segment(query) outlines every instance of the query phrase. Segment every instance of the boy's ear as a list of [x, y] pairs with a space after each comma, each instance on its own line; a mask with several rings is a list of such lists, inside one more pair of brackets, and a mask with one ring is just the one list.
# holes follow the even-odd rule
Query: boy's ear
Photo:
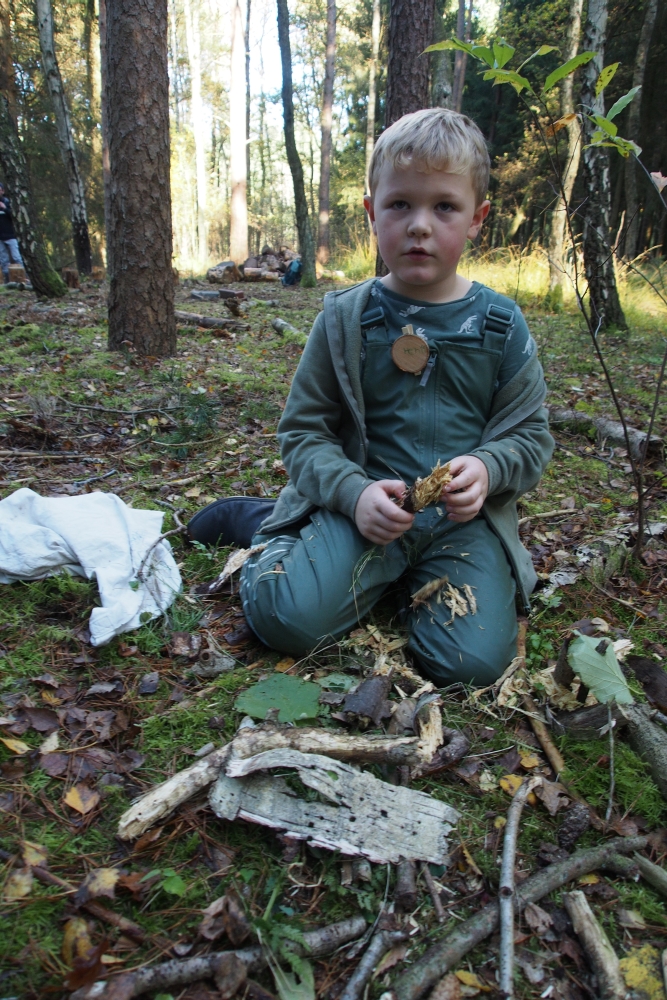
[[491, 205], [490, 200], [484, 200], [476, 209], [471, 222], [467, 235], [469, 239], [475, 238], [478, 234], [484, 221], [488, 215]]
[[364, 207], [369, 217], [372, 227], [373, 231], [376, 235], [376, 223], [373, 202], [372, 197], [368, 195], [365, 195], [363, 201]]

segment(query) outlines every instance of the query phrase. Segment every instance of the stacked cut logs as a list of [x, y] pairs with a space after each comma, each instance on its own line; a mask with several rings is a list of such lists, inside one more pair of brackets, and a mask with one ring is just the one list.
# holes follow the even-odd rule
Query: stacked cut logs
[[260, 255], [250, 257], [242, 264], [243, 279], [249, 281], [278, 281], [285, 272], [291, 260], [299, 259], [299, 255], [287, 247], [282, 245], [277, 251], [265, 244]]

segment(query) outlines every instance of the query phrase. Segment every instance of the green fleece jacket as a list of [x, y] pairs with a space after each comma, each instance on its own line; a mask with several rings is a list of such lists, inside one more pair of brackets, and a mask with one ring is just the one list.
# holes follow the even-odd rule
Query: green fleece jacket
[[[278, 432], [283, 461], [290, 478], [269, 518], [262, 524], [262, 534], [275, 534], [296, 523], [321, 506], [353, 518], [359, 495], [372, 481], [366, 473], [367, 447], [361, 379], [361, 318], [369, 298], [372, 280], [325, 295], [324, 311], [317, 317], [295, 374]], [[547, 392], [536, 350], [521, 369], [494, 397], [490, 418], [478, 447], [472, 451], [488, 468], [489, 489], [482, 513], [507, 550], [525, 607], [537, 580], [529, 554], [519, 540], [516, 500], [537, 484], [553, 452], [553, 440], [549, 432], [547, 412], [543, 404]]]

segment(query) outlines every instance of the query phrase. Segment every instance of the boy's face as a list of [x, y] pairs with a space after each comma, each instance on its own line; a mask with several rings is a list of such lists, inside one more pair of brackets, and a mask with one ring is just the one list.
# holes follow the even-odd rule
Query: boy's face
[[390, 273], [389, 286], [406, 296], [425, 300], [442, 301], [458, 295], [456, 269], [467, 240], [476, 237], [489, 210], [490, 202], [484, 201], [478, 206], [470, 177], [443, 171], [426, 172], [411, 164], [399, 170], [388, 163], [383, 163], [373, 198], [365, 198], [364, 203], [370, 217], [382, 257]]

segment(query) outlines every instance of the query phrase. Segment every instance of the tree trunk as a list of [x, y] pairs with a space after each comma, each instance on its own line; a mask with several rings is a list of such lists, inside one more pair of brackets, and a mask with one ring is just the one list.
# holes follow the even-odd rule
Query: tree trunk
[[101, 89], [100, 97], [102, 144], [102, 162], [105, 230], [106, 262], [107, 275], [112, 273], [111, 245], [110, 232], [110, 198], [111, 186], [109, 156], [109, 137], [106, 74], [106, 45], [107, 29], [106, 0], [99, 0], [99, 13], [98, 17], [99, 33]]
[[248, 258], [247, 178], [246, 139], [245, 51], [243, 20], [240, 0], [235, 0], [232, 11], [231, 77], [230, 82], [230, 173], [231, 195], [230, 220], [230, 258], [237, 264], [242, 263]]
[[[455, 51], [454, 74], [452, 97], [452, 108], [458, 112], [461, 112], [461, 107], [464, 87], [467, 61], [467, 53], [457, 50]], [[465, 40], [466, 6], [466, 0], [459, 0], [458, 4], [456, 37], [460, 40]]]
[[336, 0], [327, 0], [327, 17], [326, 54], [321, 123], [321, 156], [319, 198], [319, 224], [317, 258], [321, 265], [326, 265], [329, 259], [330, 250], [329, 243], [330, 187], [332, 143], [332, 122], [335, 64], [336, 36]]
[[[451, 52], [447, 50], [431, 53], [431, 102], [434, 107], [441, 107], [453, 109], [453, 70]], [[435, 17], [435, 26], [434, 41], [439, 42], [448, 37], [442, 17]], [[498, 92], [502, 88], [496, 88]]]
[[169, 90], [167, 48], [167, 0], [107, 0], [106, 75], [111, 186], [108, 230], [111, 264], [109, 303], [109, 350], [121, 350], [127, 344], [141, 355], [167, 356], [176, 350], [172, 256], [169, 126]]
[[314, 287], [316, 283], [314, 244], [305, 189], [302, 163], [295, 143], [291, 48], [289, 34], [289, 15], [287, 0], [277, 0], [277, 11], [278, 31], [282, 68], [282, 95], [286, 154], [293, 180], [296, 221], [302, 265], [302, 275], [301, 284], [305, 287]]
[[201, 52], [199, 18], [199, 12], [191, 0], [184, 0], [185, 31], [191, 84], [191, 118], [195, 151], [196, 202], [197, 214], [197, 257], [200, 266], [205, 265], [208, 257], [208, 240], [206, 211], [207, 205], [207, 180], [204, 113], [201, 92]]
[[[565, 249], [567, 230], [567, 211], [578, 171], [581, 153], [581, 127], [578, 117], [568, 125], [568, 136], [567, 159], [562, 168], [562, 186], [564, 194], [560, 194], [552, 214], [549, 244], [550, 294], [557, 288], [562, 290], [566, 273], [565, 258]], [[577, 55], [580, 40], [583, 0], [571, 0], [566, 52], [563, 54], [564, 62], [573, 58]], [[571, 73], [563, 80], [561, 92], [561, 110], [563, 116], [574, 113], [573, 76]]]
[[[251, 0], [247, 0], [246, 7], [245, 33], [244, 37], [245, 49], [245, 89], [246, 131], [246, 205], [250, 205], [251, 195], [251, 173], [250, 150], [251, 92], [250, 76], [251, 72], [250, 49], [250, 34]], [[249, 225], [248, 230], [248, 245], [251, 246], [251, 229]]]
[[77, 267], [80, 273], [89, 274], [92, 268], [92, 259], [87, 217], [84, 186], [77, 159], [68, 107], [55, 51], [53, 20], [51, 0], [35, 0], [35, 4], [43, 70], [51, 96], [56, 121], [58, 140], [63, 161], [67, 174], [73, 242]]
[[[635, 157], [631, 155], [625, 163], [625, 184], [627, 229], [624, 244], [624, 256], [631, 261], [642, 249], [639, 242], [640, 226], [640, 208], [637, 190], [637, 166]], [[651, 38], [657, 15], [658, 0], [647, 0], [643, 22], [635, 58], [632, 86], [643, 88], [646, 67]], [[642, 88], [629, 106], [626, 130], [626, 138], [637, 141], [639, 137], [641, 109], [643, 94]]]
[[58, 297], [66, 294], [67, 288], [50, 263], [43, 241], [35, 223], [36, 219], [28, 170], [16, 124], [16, 89], [12, 56], [9, 0], [0, 0], [0, 165], [12, 204], [14, 224], [26, 271], [36, 292], [47, 297]]
[[[613, 238], [610, 227], [611, 193], [608, 155], [606, 148], [588, 146], [595, 126], [584, 117], [584, 136], [585, 144], [583, 152], [585, 197], [583, 248], [584, 264], [588, 284], [591, 313], [594, 326], [601, 330], [612, 327], [627, 328], [617, 289], [614, 267]], [[583, 48], [596, 53], [595, 57], [583, 67], [581, 101], [586, 111], [604, 114], [604, 96], [595, 94], [596, 81], [604, 65], [604, 53], [608, 13], [608, 0], [589, 0]]]
[[369, 69], [366, 139], [365, 154], [365, 183], [366, 191], [369, 192], [368, 177], [375, 140], [375, 127], [377, 92], [377, 69], [379, 53], [381, 23], [380, 0], [373, 0], [371, 36], [371, 55]]
[[429, 103], [429, 59], [421, 53], [432, 43], [435, 17], [434, 0], [391, 0], [390, 13], [385, 125], [389, 126], [404, 115], [427, 107]]

